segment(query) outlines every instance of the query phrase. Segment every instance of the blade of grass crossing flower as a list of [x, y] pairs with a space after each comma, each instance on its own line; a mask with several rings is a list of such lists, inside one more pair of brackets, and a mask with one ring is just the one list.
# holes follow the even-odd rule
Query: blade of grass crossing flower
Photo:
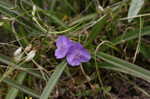
[[65, 68], [67, 65], [67, 63], [65, 62], [63, 62], [59, 64], [56, 68], [54, 72], [51, 76], [50, 79], [49, 79], [47, 84], [42, 93], [40, 97], [40, 99], [48, 99], [49, 96], [52, 91], [57, 83], [57, 82], [59, 78], [63, 72]]
[[[12, 87], [12, 88], [9, 89], [7, 94], [5, 98], [6, 99], [16, 99], [16, 97], [19, 91], [18, 89]], [[16, 81], [18, 84], [22, 84], [27, 74], [26, 72], [20, 72], [17, 76]]]
[[133, 75], [140, 78], [145, 80], [149, 82], [150, 82], [150, 71], [147, 70], [141, 67], [134, 64], [132, 64], [123, 60], [120, 59], [116, 57], [112, 56], [108, 54], [106, 54], [102, 52], [98, 53], [97, 52], [97, 57], [103, 60], [108, 63], [109, 63], [117, 67], [117, 68], [121, 69], [125, 71], [131, 72], [132, 74]]

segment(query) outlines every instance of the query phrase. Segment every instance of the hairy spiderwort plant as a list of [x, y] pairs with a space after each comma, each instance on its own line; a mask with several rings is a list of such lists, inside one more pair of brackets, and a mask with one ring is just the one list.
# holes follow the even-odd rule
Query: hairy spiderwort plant
[[75, 66], [79, 65], [83, 62], [87, 62], [91, 59], [91, 55], [90, 54], [80, 43], [74, 42], [66, 37], [67, 36], [59, 36], [56, 42], [57, 49], [55, 51], [55, 55], [57, 59], [60, 59], [66, 57], [67, 59], [68, 64], [72, 65], [70, 66]]

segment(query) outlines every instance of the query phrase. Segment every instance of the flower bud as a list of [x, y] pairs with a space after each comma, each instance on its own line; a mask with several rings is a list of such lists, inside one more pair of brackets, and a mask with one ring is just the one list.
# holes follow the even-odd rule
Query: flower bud
[[14, 53], [14, 57], [15, 57], [21, 54], [22, 50], [22, 47], [19, 47]]
[[27, 55], [26, 59], [24, 60], [26, 61], [30, 61], [34, 58], [36, 54], [36, 50], [31, 50]]

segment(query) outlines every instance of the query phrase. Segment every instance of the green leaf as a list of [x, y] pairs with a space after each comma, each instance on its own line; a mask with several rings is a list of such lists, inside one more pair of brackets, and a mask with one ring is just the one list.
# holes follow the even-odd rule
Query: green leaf
[[95, 39], [97, 36], [102, 30], [105, 26], [105, 25], [107, 22], [107, 16], [105, 15], [103, 16], [97, 20], [97, 23], [93, 26], [92, 31], [89, 36], [89, 39], [87, 43], [89, 46], [94, 39], [95, 41]]
[[[29, 22], [29, 18], [25, 17], [20, 17], [23, 15], [17, 11], [15, 11], [9, 8], [11, 7], [8, 7], [12, 5], [10, 3], [9, 6], [4, 3], [5, 2], [0, 1], [0, 12], [5, 15], [7, 16], [11, 19], [12, 18], [13, 20], [14, 18], [16, 22], [17, 22], [28, 29], [29, 29], [38, 33], [43, 31], [39, 29], [36, 24], [32, 24]], [[16, 17], [20, 16], [19, 17], [19, 18]]]
[[[12, 87], [12, 88], [9, 89], [7, 94], [5, 98], [6, 99], [16, 99], [16, 97], [19, 91], [18, 89]], [[26, 72], [20, 72], [17, 76], [16, 81], [18, 84], [22, 84], [27, 74]]]
[[100, 62], [102, 63], [98, 63], [98, 67], [101, 68], [108, 69], [109, 70], [113, 70], [119, 72], [125, 73], [136, 77], [136, 75], [134, 73], [121, 68], [109, 63], [105, 62]]
[[117, 68], [119, 72], [124, 71], [127, 73], [132, 75], [136, 77], [138, 77], [147, 81], [150, 82], [150, 71], [147, 70], [141, 67], [134, 64], [132, 64], [123, 60], [120, 59], [116, 57], [112, 56], [108, 54], [106, 54], [102, 52], [98, 53], [97, 52], [97, 57], [103, 60], [108, 63], [113, 65], [116, 66], [116, 70]]
[[142, 53], [145, 58], [150, 59], [150, 47], [147, 43], [147, 45], [143, 43], [142, 43], [140, 47], [140, 53]]
[[[42, 76], [42, 75], [39, 74], [39, 73], [32, 70], [26, 69], [27, 68], [22, 68], [18, 65], [14, 63], [6, 56], [0, 54], [0, 62], [1, 62], [13, 67], [15, 69], [22, 70], [36, 77], [44, 80]], [[25, 63], [22, 67], [27, 67]]]
[[73, 25], [85, 22], [93, 19], [96, 18], [97, 14], [95, 13], [91, 14], [90, 14], [83, 17], [83, 16], [76, 20], [71, 23], [71, 25]]
[[[74, 7], [72, 6], [73, 5], [69, 3], [68, 0], [63, 0], [64, 7], [65, 5], [67, 9], [66, 13], [67, 12], [71, 11], [70, 12], [72, 11], [72, 12], [76, 13], [76, 11]], [[68, 10], [69, 7], [70, 10]]]
[[[130, 6], [128, 14], [128, 17], [133, 17], [136, 16], [142, 7], [144, 3], [144, 0], [132, 0]], [[128, 21], [129, 22], [130, 22], [134, 19], [133, 18], [129, 18]]]
[[[126, 32], [128, 33], [122, 34], [122, 35], [117, 37], [116, 39], [112, 40], [112, 43], [115, 45], [122, 43], [126, 41], [128, 41], [139, 37], [139, 29], [135, 29], [137, 30]], [[141, 31], [141, 36], [148, 35], [150, 35], [150, 27], [148, 26], [146, 27], [144, 27]]]
[[67, 62], [63, 62], [57, 66], [54, 72], [51, 76], [50, 79], [49, 79], [47, 84], [42, 93], [40, 97], [40, 99], [48, 99], [49, 96], [52, 91], [57, 83], [57, 82], [59, 78], [63, 72], [66, 66], [67, 66], [66, 63]]
[[15, 11], [10, 10], [10, 7], [4, 3], [5, 2], [0, 1], [0, 12], [2, 12], [2, 13], [7, 15], [8, 16], [16, 17], [18, 13]]
[[38, 95], [40, 94], [36, 92], [31, 89], [24, 86], [18, 83], [17, 83], [14, 81], [7, 78], [6, 78], [2, 81], [5, 83], [15, 88], [19, 89], [19, 90], [32, 96], [37, 98], [41, 97]]
[[[44, 14], [51, 18], [55, 23], [60, 25], [61, 26], [65, 28], [67, 28], [67, 25], [65, 24], [58, 18], [53, 14], [52, 15], [51, 11], [43, 10], [42, 8], [38, 7], [37, 6], [37, 10], [43, 12], [43, 14]], [[33, 6], [32, 3], [26, 0], [22, 0], [24, 3], [31, 7]]]

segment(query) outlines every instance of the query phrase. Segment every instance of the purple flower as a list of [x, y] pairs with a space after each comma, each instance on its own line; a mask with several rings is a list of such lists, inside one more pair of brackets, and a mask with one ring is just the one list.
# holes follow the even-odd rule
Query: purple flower
[[57, 48], [55, 52], [55, 55], [57, 59], [64, 58], [66, 55], [67, 61], [71, 66], [75, 66], [79, 65], [83, 62], [88, 62], [91, 58], [90, 54], [89, 53], [80, 43], [76, 43], [70, 40], [66, 37], [65, 36], [61, 36], [57, 39], [56, 44]]
[[80, 65], [81, 62], [88, 62], [91, 58], [91, 57], [88, 51], [84, 48], [83, 47], [80, 43], [74, 43], [71, 48], [70, 48], [68, 53], [67, 56], [67, 61], [70, 65], [75, 66]]
[[55, 51], [55, 55], [57, 59], [59, 59], [64, 58], [67, 54], [72, 43], [73, 42], [66, 37], [64, 36], [59, 36], [59, 37], [56, 42], [57, 49]]

